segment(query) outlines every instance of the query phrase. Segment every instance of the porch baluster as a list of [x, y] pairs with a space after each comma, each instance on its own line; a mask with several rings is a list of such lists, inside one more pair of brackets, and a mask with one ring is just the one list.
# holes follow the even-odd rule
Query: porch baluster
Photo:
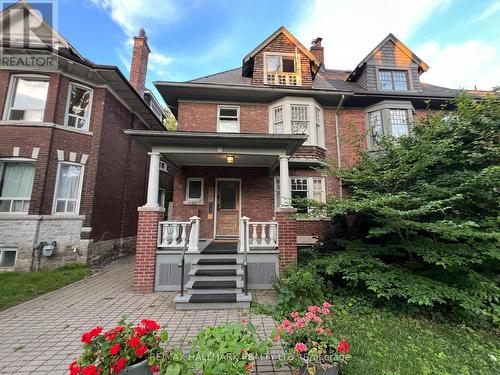
[[184, 246], [186, 243], [186, 228], [187, 224], [181, 224], [182, 228], [181, 239], [180, 246]]
[[256, 245], [258, 244], [257, 239], [258, 238], [257, 233], [257, 224], [252, 224], [253, 229], [252, 236], [252, 245]]
[[261, 240], [260, 244], [263, 245], [267, 244], [266, 243], [266, 228], [267, 224], [263, 223], [262, 225], [261, 223]]
[[276, 225], [274, 224], [270, 224], [269, 231], [270, 238], [269, 243], [270, 246], [275, 246], [276, 244]]

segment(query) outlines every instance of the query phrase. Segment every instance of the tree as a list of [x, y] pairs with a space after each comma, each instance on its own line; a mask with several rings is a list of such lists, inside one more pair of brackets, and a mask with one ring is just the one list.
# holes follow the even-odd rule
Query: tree
[[164, 125], [168, 131], [176, 131], [177, 129], [177, 121], [176, 119], [168, 107], [165, 107], [164, 110], [166, 114], [166, 115], [163, 122]]
[[500, 129], [500, 96], [496, 93], [479, 102], [462, 93], [454, 101], [455, 110], [451, 115], [431, 114], [414, 127], [411, 136], [398, 138], [383, 138], [377, 151], [358, 150], [358, 161], [354, 169], [332, 170], [328, 172], [342, 179], [349, 189], [348, 197], [329, 197], [326, 204], [308, 203], [314, 206], [312, 216], [326, 213], [339, 223], [348, 217], [356, 217], [354, 230], [338, 232], [325, 257], [313, 261], [311, 265], [340, 285], [358, 289], [380, 300], [385, 299], [429, 307], [436, 311], [439, 306], [443, 311], [483, 317], [500, 322], [499, 249]]

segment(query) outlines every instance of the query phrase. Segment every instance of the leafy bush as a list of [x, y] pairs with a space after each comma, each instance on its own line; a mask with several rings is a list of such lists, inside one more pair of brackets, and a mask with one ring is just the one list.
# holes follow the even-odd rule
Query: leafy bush
[[234, 323], [226, 324], [214, 327], [207, 327], [200, 331], [197, 335], [190, 343], [192, 347], [189, 356], [189, 361], [193, 370], [209, 375], [231, 375], [244, 374], [252, 371], [255, 358], [258, 356], [265, 355], [272, 345], [270, 340], [261, 340], [257, 335], [255, 328], [250, 322], [243, 321], [240, 323]]
[[290, 311], [295, 311], [302, 310], [308, 306], [314, 305], [315, 301], [319, 301], [324, 300], [324, 294], [321, 285], [325, 285], [322, 280], [313, 269], [291, 267], [283, 271], [281, 277], [274, 282], [273, 286], [277, 293], [277, 299], [276, 310], [278, 314], [285, 314]]
[[334, 219], [340, 230], [321, 252], [327, 255], [310, 261], [310, 267], [337, 287], [355, 288], [379, 300], [412, 305], [425, 312], [437, 312], [470, 321], [500, 322], [500, 308], [499, 265], [500, 257], [499, 240], [500, 132], [500, 99], [497, 93], [479, 102], [465, 95], [458, 96], [453, 103], [455, 109], [448, 117], [443, 114], [431, 114], [414, 127], [411, 136], [396, 138], [382, 138], [377, 152], [358, 151], [358, 160], [355, 168], [343, 170], [331, 169], [332, 174], [342, 179], [349, 189], [349, 195], [342, 197], [330, 196], [325, 204], [310, 202], [314, 208], [310, 215], [326, 214]]

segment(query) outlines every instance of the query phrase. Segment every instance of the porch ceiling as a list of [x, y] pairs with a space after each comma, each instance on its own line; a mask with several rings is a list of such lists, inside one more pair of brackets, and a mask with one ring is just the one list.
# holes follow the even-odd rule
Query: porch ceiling
[[[276, 164], [278, 156], [293, 155], [306, 139], [307, 135], [286, 134], [288, 135], [267, 134], [229, 133], [144, 131], [143, 130], [125, 130], [124, 132], [140, 142], [153, 151], [158, 152], [178, 166], [187, 165], [218, 166], [253, 166], [272, 167]], [[235, 155], [235, 164], [226, 164], [226, 155]]]

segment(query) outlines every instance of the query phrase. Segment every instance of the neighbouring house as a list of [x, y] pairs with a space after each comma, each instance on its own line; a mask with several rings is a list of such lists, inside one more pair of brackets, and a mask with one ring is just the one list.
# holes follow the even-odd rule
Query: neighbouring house
[[[123, 133], [125, 129], [152, 131], [164, 131], [162, 122], [165, 116], [162, 107], [145, 85], [149, 49], [144, 29], [135, 37], [130, 80], [115, 66], [101, 65], [89, 61], [41, 18], [37, 24], [41, 25], [27, 43], [24, 35], [2, 30], [0, 82], [0, 107], [2, 114], [0, 125], [0, 270], [34, 270], [77, 262], [94, 264], [135, 250], [137, 210], [145, 201], [149, 163], [148, 149]], [[2, 26], [14, 30], [22, 29], [22, 25], [40, 17], [27, 2], [20, 2], [0, 14]], [[165, 207], [172, 190], [172, 181], [167, 172], [167, 160], [160, 164], [160, 182], [157, 189], [158, 201]], [[31, 68], [20, 65], [5, 65], [3, 58], [22, 59], [33, 56], [41, 60], [52, 57], [58, 67], [42, 66]], [[19, 9], [23, 17], [13, 17]]]
[[[280, 28], [244, 57], [241, 67], [185, 82], [155, 82], [157, 88], [178, 119], [178, 131], [130, 130], [125, 132], [151, 150], [148, 203], [140, 208], [138, 241], [136, 259], [135, 289], [141, 291], [183, 290], [176, 298], [178, 308], [205, 307], [210, 304], [247, 306], [251, 298], [246, 288], [268, 288], [281, 268], [296, 261], [298, 246], [309, 245], [322, 238], [331, 225], [330, 218], [295, 219], [294, 198], [308, 198], [324, 202], [329, 194], [346, 194], [339, 181], [322, 173], [320, 169], [330, 160], [335, 167], [350, 167], [355, 161], [355, 143], [372, 149], [382, 133], [398, 136], [410, 133], [415, 120], [430, 110], [440, 110], [458, 91], [420, 82], [420, 77], [430, 67], [391, 33], [352, 70], [327, 69], [336, 61], [326, 61], [321, 38], [315, 39], [308, 50], [284, 26]], [[172, 220], [165, 222], [157, 201], [158, 161], [163, 158], [175, 166]], [[183, 275], [177, 265], [184, 258], [185, 270]]]

